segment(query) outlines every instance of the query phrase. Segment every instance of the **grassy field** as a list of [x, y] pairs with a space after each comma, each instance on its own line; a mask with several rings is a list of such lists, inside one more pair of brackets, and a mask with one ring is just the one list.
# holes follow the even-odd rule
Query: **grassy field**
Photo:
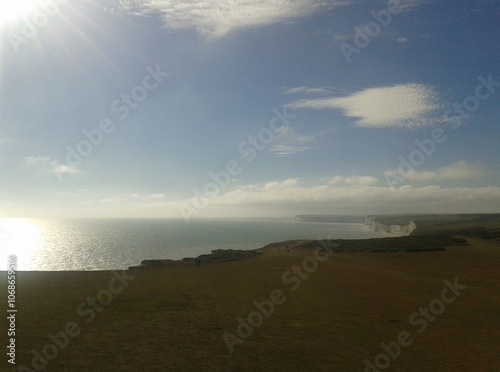
[[[329, 255], [310, 242], [296, 241], [272, 244], [261, 250], [261, 254], [242, 261], [209, 264], [138, 268], [124, 272], [18, 272], [17, 277], [16, 360], [28, 372], [44, 365], [43, 360], [33, 357], [38, 351], [47, 362], [44, 371], [364, 371], [366, 361], [396, 371], [497, 371], [500, 364], [499, 289], [500, 243], [498, 239], [463, 237], [468, 245], [447, 246], [446, 251], [410, 253], [402, 251], [381, 253], [361, 252], [339, 252]], [[446, 280], [457, 287], [458, 296], [448, 289], [445, 303], [441, 300]], [[395, 346], [400, 334], [408, 336], [404, 346]], [[0, 370], [18, 370], [10, 367], [4, 357]], [[421, 316], [420, 309], [430, 307], [435, 310]], [[3, 288], [7, 287], [4, 273], [0, 282]], [[238, 316], [248, 325], [239, 327]], [[380, 344], [390, 345], [389, 351], [384, 351]], [[7, 332], [2, 332], [7, 346]]]
[[[442, 233], [444, 230], [458, 232], [469, 229], [492, 229], [496, 231], [500, 231], [500, 214], [419, 214], [413, 215], [410, 214], [406, 215], [390, 215], [376, 216], [376, 221], [386, 225], [405, 225], [412, 221], [416, 222], [417, 228], [413, 234], [416, 235], [434, 233]], [[500, 236], [497, 232], [497, 236]]]

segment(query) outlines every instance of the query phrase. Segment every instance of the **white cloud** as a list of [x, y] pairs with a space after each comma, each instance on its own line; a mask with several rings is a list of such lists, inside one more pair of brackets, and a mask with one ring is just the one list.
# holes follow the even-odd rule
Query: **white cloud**
[[152, 194], [148, 196], [148, 198], [153, 199], [161, 199], [165, 197], [165, 194], [159, 193], [154, 193], [156, 194]]
[[376, 178], [369, 176], [353, 176], [351, 177], [347, 177], [344, 182], [348, 185], [374, 185], [378, 183], [378, 181]]
[[354, 176], [346, 177], [340, 176], [336, 176], [331, 179], [328, 182], [329, 185], [337, 186], [340, 185], [362, 185], [366, 186], [378, 184], [378, 180], [374, 177], [368, 176]]
[[[285, 189], [298, 186], [299, 182], [299, 178], [290, 178], [282, 181], [273, 181], [265, 183], [262, 187], [263, 190], [275, 190], [279, 191]], [[250, 185], [251, 189], [259, 189], [259, 186], [255, 185]]]
[[290, 88], [285, 91], [285, 94], [310, 94], [319, 95], [330, 94], [331, 90], [327, 88], [315, 88], [305, 87], [304, 86], [300, 87]]
[[484, 177], [486, 173], [482, 164], [471, 164], [463, 160], [461, 160], [441, 168], [434, 171], [426, 171], [408, 170], [403, 172], [393, 169], [386, 171], [385, 174], [390, 177], [402, 177], [409, 181], [418, 182], [449, 181], [463, 180], [478, 179]]
[[339, 109], [348, 117], [357, 118], [356, 125], [364, 127], [382, 128], [386, 127], [407, 128], [416, 128], [439, 124], [442, 120], [434, 118], [430, 115], [442, 106], [438, 102], [438, 95], [432, 87], [416, 84], [399, 85], [366, 89], [345, 97], [334, 97], [299, 100], [291, 103], [286, 106], [295, 109], [334, 110]]
[[328, 181], [328, 184], [331, 185], [340, 185], [344, 183], [345, 179], [344, 177], [340, 176], [336, 176], [334, 177]]
[[[275, 181], [262, 184], [252, 184], [228, 191], [210, 199], [210, 208], [237, 207], [255, 207], [264, 205], [273, 208], [282, 208], [290, 210], [306, 210], [330, 213], [425, 213], [465, 212], [469, 211], [480, 212], [491, 212], [500, 210], [500, 187], [466, 187], [446, 188], [435, 186], [414, 187], [408, 185], [398, 188], [360, 184], [348, 186], [342, 185], [321, 184], [310, 186], [303, 186], [299, 179], [288, 179], [283, 181]], [[345, 178], [339, 179], [345, 184]]]
[[282, 156], [293, 155], [302, 152], [308, 151], [311, 147], [301, 147], [286, 145], [275, 145], [270, 148], [270, 151], [274, 153], [277, 156]]
[[213, 38], [220, 37], [235, 29], [260, 26], [303, 18], [325, 9], [330, 9], [350, 4], [354, 0], [225, 0], [120, 0], [117, 4], [117, 8], [133, 14], [147, 15], [155, 13], [162, 14], [165, 28], [176, 29], [194, 29], [203, 34]]
[[77, 167], [67, 165], [65, 164], [54, 164], [52, 169], [55, 174], [57, 175], [72, 174], [76, 174], [81, 172], [76, 168]]
[[60, 176], [66, 174], [77, 174], [82, 172], [75, 167], [60, 163], [56, 160], [54, 160], [50, 157], [44, 156], [26, 156], [24, 159], [25, 164], [32, 166], [37, 166], [43, 170], [48, 171], [55, 174], [55, 175]]

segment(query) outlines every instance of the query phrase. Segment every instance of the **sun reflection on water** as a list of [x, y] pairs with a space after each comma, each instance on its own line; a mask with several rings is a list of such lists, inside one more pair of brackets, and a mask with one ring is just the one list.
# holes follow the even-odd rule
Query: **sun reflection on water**
[[7, 257], [13, 255], [18, 256], [17, 263], [17, 270], [36, 270], [33, 260], [38, 252], [43, 249], [42, 228], [37, 220], [11, 218], [7, 219], [0, 219], [0, 245], [2, 253], [4, 257], [0, 265], [1, 270], [6, 270], [7, 266]]

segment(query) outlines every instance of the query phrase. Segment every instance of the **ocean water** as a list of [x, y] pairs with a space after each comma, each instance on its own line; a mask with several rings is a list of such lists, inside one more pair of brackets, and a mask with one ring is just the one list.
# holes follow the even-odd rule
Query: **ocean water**
[[391, 236], [395, 235], [371, 231], [366, 225], [353, 223], [307, 223], [290, 220], [261, 219], [203, 220], [194, 220], [187, 224], [184, 220], [166, 219], [97, 219], [89, 220], [7, 219], [0, 219], [0, 251], [2, 255], [0, 270], [6, 270], [8, 257], [16, 254], [18, 271], [102, 270], [123, 269], [135, 265], [146, 259], [179, 259], [207, 253], [214, 249], [252, 249], [259, 248], [269, 243], [294, 239], [314, 239], [318, 238], [361, 239]]

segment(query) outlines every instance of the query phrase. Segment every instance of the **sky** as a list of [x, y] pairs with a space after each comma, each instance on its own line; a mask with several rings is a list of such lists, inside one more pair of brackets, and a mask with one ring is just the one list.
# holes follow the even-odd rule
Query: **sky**
[[359, 214], [500, 212], [499, 116], [500, 82], [500, 3], [495, 0], [329, 0], [188, 0], [74, 0], [17, 1], [0, 9], [0, 217], [105, 217], [150, 218], [291, 217], [297, 214]]

